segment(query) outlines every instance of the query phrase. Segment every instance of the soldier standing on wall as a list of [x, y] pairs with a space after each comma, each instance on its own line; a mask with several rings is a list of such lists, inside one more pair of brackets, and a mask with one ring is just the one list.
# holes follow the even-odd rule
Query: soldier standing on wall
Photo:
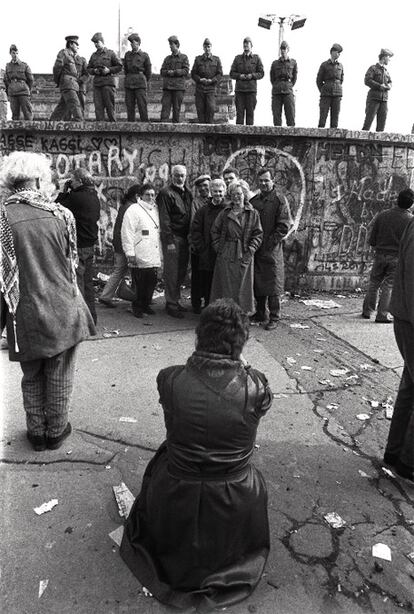
[[213, 55], [211, 51], [212, 45], [210, 40], [206, 38], [203, 43], [204, 53], [196, 57], [194, 63], [191, 73], [192, 79], [196, 82], [195, 99], [198, 121], [199, 123], [212, 124], [214, 120], [214, 116], [216, 105], [216, 91], [217, 85], [220, 81], [223, 74], [221, 61], [219, 57]]
[[316, 80], [317, 86], [320, 92], [320, 113], [318, 127], [325, 127], [325, 124], [330, 110], [330, 128], [337, 128], [338, 124], [340, 108], [342, 96], [342, 85], [344, 77], [344, 72], [342, 64], [338, 60], [343, 49], [340, 44], [334, 43], [330, 50], [330, 59], [322, 63], [319, 69]]
[[186, 80], [189, 75], [189, 61], [187, 55], [180, 53], [180, 44], [178, 39], [175, 35], [168, 37], [171, 53], [164, 60], [161, 69], [161, 75], [163, 78], [163, 88], [161, 118], [162, 122], [168, 121], [172, 106], [172, 122], [177, 124], [180, 120], [180, 111], [184, 96], [186, 85]]
[[63, 119], [77, 121], [83, 121], [83, 109], [80, 102], [79, 93], [80, 86], [79, 82], [78, 67], [75, 60], [79, 46], [78, 41], [79, 37], [74, 35], [65, 36], [66, 44], [66, 48], [59, 51], [53, 69], [53, 75], [56, 85], [59, 86], [61, 93], [61, 98], [50, 118], [52, 120], [58, 120]]
[[102, 33], [98, 32], [90, 40], [95, 44], [96, 50], [91, 56], [87, 68], [89, 74], [94, 76], [93, 87], [94, 85], [94, 98], [96, 121], [105, 121], [105, 109], [110, 122], [115, 122], [115, 82], [114, 75], [118, 73], [122, 70], [122, 63], [113, 51], [105, 47]]
[[264, 75], [264, 71], [262, 61], [258, 55], [252, 53], [252, 41], [250, 37], [246, 37], [243, 41], [243, 54], [237, 55], [234, 59], [230, 71], [230, 77], [236, 81], [235, 92], [236, 118], [236, 124], [254, 125], [254, 112], [257, 101], [257, 80], [262, 79]]
[[270, 73], [270, 78], [272, 85], [272, 106], [273, 122], [274, 126], [282, 126], [282, 109], [284, 108], [287, 126], [295, 126], [295, 97], [293, 92], [293, 88], [297, 79], [297, 65], [296, 60], [288, 57], [289, 50], [289, 46], [286, 41], [282, 41], [280, 48], [280, 57], [272, 63]]
[[34, 80], [31, 70], [28, 64], [20, 60], [18, 56], [18, 47], [13, 43], [10, 48], [11, 61], [6, 65], [4, 81], [12, 112], [12, 120], [20, 120], [20, 111], [22, 111], [25, 120], [32, 120], [33, 116], [32, 103], [30, 98]]
[[137, 104], [141, 122], [148, 122], [147, 97], [147, 86], [152, 74], [150, 57], [140, 49], [141, 39], [137, 33], [131, 33], [128, 37], [131, 47], [131, 51], [127, 51], [123, 60], [125, 76], [125, 100], [127, 111], [127, 121], [131, 122], [135, 122], [135, 108]]
[[365, 121], [362, 130], [370, 130], [374, 118], [377, 117], [376, 131], [380, 132], [384, 131], [388, 108], [387, 104], [388, 98], [388, 91], [390, 90], [392, 83], [390, 75], [386, 67], [393, 54], [389, 49], [381, 49], [379, 56], [379, 62], [369, 68], [365, 76], [365, 84], [370, 88], [367, 96]]

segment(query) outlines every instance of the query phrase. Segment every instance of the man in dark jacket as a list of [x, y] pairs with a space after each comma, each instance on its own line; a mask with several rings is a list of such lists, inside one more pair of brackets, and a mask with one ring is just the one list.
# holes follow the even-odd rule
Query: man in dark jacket
[[80, 77], [78, 73], [78, 66], [75, 60], [79, 46], [78, 41], [79, 37], [74, 35], [65, 36], [66, 44], [66, 48], [59, 51], [53, 69], [53, 75], [55, 83], [59, 86], [61, 94], [61, 98], [57, 106], [54, 110], [50, 118], [52, 120], [59, 120], [65, 118], [66, 120], [83, 121], [83, 108], [81, 104], [79, 96], [80, 84]]
[[216, 104], [216, 94], [217, 86], [220, 81], [223, 74], [221, 61], [219, 57], [212, 54], [212, 45], [210, 40], [206, 38], [203, 44], [204, 53], [196, 57], [194, 63], [191, 73], [192, 79], [196, 82], [195, 99], [198, 121], [199, 123], [212, 124], [214, 120], [214, 116]]
[[131, 122], [135, 122], [135, 109], [137, 104], [141, 122], [148, 122], [147, 97], [147, 86], [152, 74], [151, 62], [148, 54], [144, 52], [140, 49], [141, 39], [137, 33], [131, 33], [128, 37], [131, 47], [131, 51], [127, 51], [124, 57], [123, 61], [125, 76], [125, 102], [127, 110], [127, 121]]
[[178, 38], [173, 35], [168, 38], [171, 54], [164, 59], [160, 72], [163, 79], [163, 88], [161, 116], [161, 121], [164, 122], [168, 121], [172, 106], [172, 122], [177, 124], [180, 120], [180, 111], [184, 96], [186, 85], [186, 80], [189, 75], [189, 61], [187, 55], [180, 53], [180, 44]]
[[93, 283], [93, 272], [94, 246], [98, 237], [98, 221], [100, 217], [100, 202], [95, 189], [92, 176], [83, 168], [73, 170], [71, 179], [65, 183], [64, 192], [60, 193], [56, 200], [70, 210], [73, 214], [76, 222], [77, 242], [79, 262], [76, 273], [78, 285], [96, 325], [97, 320], [95, 305], [95, 293]]
[[265, 327], [267, 331], [275, 328], [280, 318], [281, 302], [281, 296], [284, 290], [284, 263], [282, 242], [288, 232], [291, 225], [288, 207], [278, 198], [270, 170], [264, 169], [258, 172], [258, 177], [260, 192], [251, 199], [251, 203], [258, 212], [263, 230], [263, 241], [255, 254], [254, 265], [254, 292], [256, 300], [256, 312], [251, 318], [252, 322], [262, 323], [266, 321], [266, 303], [268, 300], [269, 314], [269, 320]]
[[[371, 270], [368, 289], [363, 303], [362, 318], [369, 319], [372, 312], [378, 308], [375, 322], [381, 323], [390, 323], [389, 308], [395, 272], [397, 265], [400, 240], [406, 228], [413, 216], [408, 210], [414, 203], [414, 192], [408, 188], [399, 193], [396, 206], [381, 212], [375, 217], [370, 236], [369, 243], [375, 250], [374, 262]], [[378, 294], [381, 287], [380, 296], [378, 303]]]
[[216, 253], [212, 246], [211, 230], [215, 220], [224, 207], [224, 198], [226, 191], [226, 185], [222, 179], [213, 179], [210, 184], [211, 198], [209, 198], [207, 203], [196, 211], [191, 227], [191, 242], [192, 248], [197, 256], [198, 270], [193, 272], [198, 276], [198, 281], [200, 289], [200, 296], [204, 301], [204, 307], [209, 304], [211, 287], [216, 257]]
[[383, 462], [392, 466], [396, 473], [414, 483], [414, 219], [411, 218], [401, 239], [390, 307], [392, 313], [394, 317], [394, 334], [400, 352], [404, 360], [404, 367], [394, 408]]
[[175, 165], [172, 169], [172, 180], [169, 186], [161, 189], [156, 198], [159, 210], [160, 228], [160, 235], [163, 252], [166, 310], [169, 315], [176, 318], [183, 318], [183, 312], [187, 310], [179, 303], [181, 296], [181, 286], [184, 281], [187, 270], [189, 254], [188, 238], [190, 227], [192, 195], [185, 184], [187, 172], [184, 165]]
[[316, 80], [317, 86], [320, 92], [320, 113], [318, 127], [325, 127], [328, 114], [330, 111], [330, 128], [337, 128], [338, 124], [340, 108], [342, 96], [342, 85], [344, 77], [344, 70], [342, 64], [337, 60], [343, 50], [341, 44], [334, 43], [330, 50], [330, 59], [322, 63], [319, 69]]
[[204, 296], [199, 273], [199, 259], [198, 252], [193, 247], [191, 234], [192, 230], [192, 226], [195, 215], [199, 209], [207, 205], [210, 199], [210, 189], [211, 177], [207, 174], [198, 176], [194, 182], [195, 196], [192, 201], [191, 210], [189, 243], [191, 258], [191, 301], [193, 312], [197, 314], [201, 314], [201, 303]]
[[18, 56], [18, 50], [16, 45], [12, 44], [10, 47], [11, 62], [7, 63], [5, 69], [4, 82], [9, 100], [12, 113], [12, 120], [20, 120], [20, 112], [22, 112], [25, 120], [33, 120], [33, 113], [31, 99], [31, 92], [34, 81], [32, 73], [28, 64], [20, 60]]
[[362, 130], [370, 130], [374, 118], [377, 117], [376, 131], [380, 132], [384, 131], [388, 108], [388, 93], [391, 88], [392, 83], [390, 75], [386, 67], [387, 67], [389, 60], [394, 54], [388, 49], [381, 49], [379, 56], [379, 61], [374, 65], [370, 66], [365, 76], [365, 84], [370, 88], [367, 96], [365, 121]]
[[235, 92], [236, 116], [236, 124], [254, 125], [254, 112], [257, 101], [257, 80], [262, 79], [264, 75], [264, 71], [262, 61], [258, 55], [252, 53], [252, 42], [250, 37], [245, 37], [243, 44], [243, 53], [235, 57], [230, 70], [230, 77], [236, 81]]
[[287, 126], [295, 126], [295, 97], [293, 92], [293, 88], [297, 79], [297, 65], [296, 60], [288, 57], [289, 47], [286, 41], [282, 41], [280, 48], [280, 57], [272, 63], [270, 73], [270, 80], [272, 84], [272, 104], [273, 122], [275, 126], [282, 126], [282, 109], [284, 108]]
[[91, 56], [87, 67], [89, 74], [95, 76], [93, 81], [95, 112], [97, 121], [104, 121], [106, 111], [110, 122], [115, 122], [115, 80], [114, 75], [118, 73], [122, 70], [122, 63], [113, 51], [105, 47], [102, 33], [98, 32], [90, 40], [95, 44], [96, 50]]

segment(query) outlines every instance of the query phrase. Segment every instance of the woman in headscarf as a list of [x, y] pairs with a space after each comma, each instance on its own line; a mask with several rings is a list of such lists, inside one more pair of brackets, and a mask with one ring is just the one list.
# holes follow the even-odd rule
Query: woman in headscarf
[[161, 602], [180, 609], [194, 607], [203, 612], [231, 605], [249, 596], [260, 580], [269, 551], [269, 535], [266, 486], [263, 477], [251, 462], [258, 424], [272, 404], [272, 394], [264, 375], [247, 365], [241, 354], [248, 337], [249, 325], [248, 317], [232, 299], [221, 299], [209, 305], [202, 311], [197, 329], [196, 350], [183, 365], [162, 369], [158, 375], [157, 382], [167, 433], [166, 439], [146, 468], [140, 493], [133, 506], [126, 524], [120, 552], [127, 565], [144, 586]]
[[242, 180], [238, 180], [231, 183], [228, 187], [228, 196], [231, 201], [231, 205], [223, 210], [217, 217], [212, 227], [212, 244], [217, 254], [212, 283], [210, 301], [223, 297], [233, 298], [247, 314], [252, 314], [255, 308], [253, 286], [254, 260], [254, 254], [262, 242], [263, 233], [258, 212], [253, 208], [249, 201], [249, 189], [247, 183]]

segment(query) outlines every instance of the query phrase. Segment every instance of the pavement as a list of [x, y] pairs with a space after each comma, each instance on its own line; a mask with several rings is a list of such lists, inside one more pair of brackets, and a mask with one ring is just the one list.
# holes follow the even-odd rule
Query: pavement
[[[301, 297], [285, 297], [282, 321], [273, 332], [254, 325], [244, 354], [248, 361], [267, 375], [274, 393], [274, 405], [259, 426], [254, 462], [264, 475], [268, 486], [271, 550], [263, 579], [250, 598], [227, 610], [232, 613], [287, 614], [385, 614], [414, 611], [414, 561], [406, 556], [414, 551], [414, 486], [385, 470], [382, 459], [389, 426], [382, 403], [394, 400], [403, 363], [394, 341], [393, 326], [360, 319], [362, 295], [315, 294], [310, 298], [339, 304], [329, 309], [301, 302]], [[3, 398], [1, 449], [1, 589], [4, 614], [162, 614], [172, 611], [148, 596], [120, 558], [117, 545], [108, 535], [123, 524], [112, 489], [123, 482], [136, 497], [146, 464], [166, 435], [154, 380], [160, 368], [184, 362], [194, 347], [194, 329], [199, 317], [189, 312], [183, 320], [175, 320], [164, 313], [162, 296], [155, 297], [155, 315], [138, 320], [129, 312], [129, 302], [119, 301], [115, 310], [98, 304], [98, 334], [79, 347], [76, 384], [70, 417], [74, 432], [57, 451], [34, 452], [26, 440], [24, 414], [21, 398], [19, 365], [8, 361], [7, 352], [0, 352]], [[373, 556], [371, 548], [379, 542], [389, 547], [391, 561]], [[33, 508], [56, 498], [59, 503], [50, 511], [37, 516]], [[324, 517], [334, 511], [343, 525], [336, 528]]]

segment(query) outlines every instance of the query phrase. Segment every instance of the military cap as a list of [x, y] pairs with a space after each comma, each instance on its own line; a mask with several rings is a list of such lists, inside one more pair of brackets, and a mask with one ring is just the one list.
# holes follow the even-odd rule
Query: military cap
[[140, 45], [141, 43], [141, 39], [138, 33], [131, 33], [128, 37], [128, 41], [132, 42], [133, 41], [137, 41]]
[[252, 39], [250, 37], [246, 36], [243, 40], [243, 43], [248, 42], [252, 44]]
[[99, 41], [105, 42], [103, 36], [101, 32], [96, 32], [91, 39], [91, 41], [95, 43]]
[[13, 51], [17, 52], [18, 50], [17, 46], [15, 44], [11, 44], [10, 48], [9, 49], [9, 53], [11, 53]]
[[69, 35], [65, 37], [65, 40], [68, 42], [75, 42], [77, 43], [79, 39], [79, 36], [75, 35]]
[[288, 45], [287, 41], [282, 41], [280, 45], [281, 50], [282, 48], [289, 49], [289, 45]]
[[180, 45], [179, 40], [176, 35], [172, 35], [168, 38], [168, 42], [171, 43], [173, 43], [177, 45], [178, 46]]
[[211, 181], [211, 176], [208, 174], [203, 174], [196, 178], [194, 182], [194, 185], [197, 186], [204, 182], [205, 181]]
[[209, 38], [205, 38], [204, 43], [203, 41], [203, 46], [206, 45], [210, 45], [212, 44]]
[[338, 43], [334, 43], [332, 46], [330, 51], [336, 51], [340, 53], [343, 51], [343, 47], [339, 44]]
[[395, 54], [390, 50], [385, 48], [382, 48], [379, 55], [382, 56], [387, 56], [391, 57]]

